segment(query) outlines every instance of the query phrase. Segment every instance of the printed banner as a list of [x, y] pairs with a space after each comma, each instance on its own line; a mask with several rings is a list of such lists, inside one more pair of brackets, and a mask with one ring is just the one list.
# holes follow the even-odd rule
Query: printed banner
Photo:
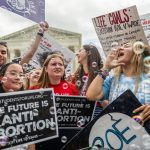
[[43, 141], [51, 139], [58, 137], [58, 127], [56, 115], [55, 103], [54, 98], [53, 89], [39, 89], [41, 90], [23, 91], [17, 92], [13, 92], [2, 94], [0, 94], [0, 149], [9, 149], [11, 150], [13, 146], [14, 147], [18, 145], [27, 144], [37, 143]]
[[78, 134], [71, 139], [62, 149], [63, 150], [75, 150], [84, 148], [88, 147], [97, 146], [106, 148], [111, 149], [117, 149], [121, 150], [132, 149], [149, 149], [148, 146], [150, 147], [149, 138], [150, 140], [150, 120], [144, 123], [144, 126], [143, 126], [134, 120], [133, 117], [137, 119], [138, 121], [138, 114], [133, 114], [133, 110], [141, 106], [141, 104], [130, 90], [127, 90], [114, 101], [109, 105], [97, 116], [82, 130], [78, 132]]
[[85, 125], [91, 121], [93, 117], [95, 105], [95, 102], [88, 101], [86, 98], [87, 97], [71, 96], [55, 96], [56, 108], [57, 113], [57, 117], [59, 129], [62, 128], [72, 128], [74, 129], [80, 127], [85, 127]]
[[39, 67], [43, 66], [43, 64], [48, 55], [52, 53], [53, 52], [61, 52], [63, 55], [65, 59], [65, 64], [66, 66], [71, 63], [74, 58], [75, 58], [75, 54], [70, 50], [67, 48], [66, 48], [57, 42], [54, 38], [49, 35], [45, 33], [43, 39], [42, 37], [42, 41], [41, 41], [37, 50], [32, 58], [29, 62], [30, 65], [36, 68]]
[[88, 101], [85, 97], [73, 96], [57, 96], [59, 95], [55, 96], [56, 107], [58, 123], [59, 133], [59, 137], [48, 141], [46, 141], [36, 144], [36, 150], [42, 150], [40, 149], [47, 150], [50, 148], [48, 147], [52, 147], [56, 150], [59, 150], [75, 135], [91, 121], [92, 119], [95, 107], [95, 102]]
[[148, 44], [147, 40], [144, 33], [143, 28], [141, 24], [140, 20], [136, 6], [131, 6], [133, 7], [130, 7], [103, 15], [96, 17], [92, 19], [95, 29], [106, 56], [112, 47], [114, 42], [118, 44], [118, 46], [122, 45], [124, 43], [130, 42], [138, 40], [142, 41], [146, 44]]
[[7, 10], [22, 16], [38, 23], [45, 20], [45, 0], [0, 0], [0, 7], [5, 8], [3, 9], [7, 9]]
[[148, 41], [149, 46], [150, 44], [150, 12], [149, 14], [145, 14], [140, 16], [142, 25], [146, 36]]

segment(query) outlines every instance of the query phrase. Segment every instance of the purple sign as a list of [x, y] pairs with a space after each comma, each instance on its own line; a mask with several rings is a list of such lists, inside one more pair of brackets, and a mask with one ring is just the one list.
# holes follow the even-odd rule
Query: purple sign
[[29, 19], [38, 23], [45, 20], [45, 0], [0, 0], [0, 7], [1, 7], [8, 10], [13, 12], [24, 17]]

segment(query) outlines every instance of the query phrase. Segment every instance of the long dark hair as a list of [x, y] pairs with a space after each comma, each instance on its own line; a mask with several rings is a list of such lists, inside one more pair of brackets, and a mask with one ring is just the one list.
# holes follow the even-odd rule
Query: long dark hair
[[[101, 69], [103, 65], [101, 57], [99, 52], [97, 48], [93, 45], [83, 45], [83, 47], [86, 51], [88, 54], [88, 61], [87, 63], [89, 75], [88, 73], [88, 81], [86, 89], [88, 88], [90, 84], [96, 76], [98, 71], [100, 70], [100, 67]], [[75, 73], [75, 82], [78, 81], [82, 82], [81, 83], [80, 85], [76, 85], [76, 86], [80, 92], [80, 90], [81, 90], [84, 83], [83, 79], [82, 81], [82, 77], [83, 77], [85, 73], [84, 72], [83, 65], [80, 64], [76, 72]]]

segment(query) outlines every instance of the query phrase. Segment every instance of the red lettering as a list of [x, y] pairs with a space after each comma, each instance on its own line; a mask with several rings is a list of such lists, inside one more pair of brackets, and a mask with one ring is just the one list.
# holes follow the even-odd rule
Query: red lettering
[[97, 27], [104, 27], [108, 25], [105, 25], [105, 15], [104, 15], [94, 18], [95, 22]]
[[120, 11], [115, 12], [111, 13], [108, 14], [109, 21], [111, 25], [125, 23], [125, 22], [129, 22], [129, 17], [126, 12], [128, 10], [124, 9], [123, 11], [123, 15], [121, 15]]
[[123, 9], [123, 13], [125, 16], [124, 15], [124, 20], [125, 22], [129, 22], [129, 17], [127, 13], [126, 14], [127, 10], [128, 9]]
[[146, 25], [150, 24], [150, 20], [144, 20], [142, 23], [142, 25]]

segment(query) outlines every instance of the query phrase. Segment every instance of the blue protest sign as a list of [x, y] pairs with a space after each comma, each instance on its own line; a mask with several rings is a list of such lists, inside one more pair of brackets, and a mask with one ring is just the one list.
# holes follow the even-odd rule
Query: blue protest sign
[[39, 1], [31, 0], [1, 0], [0, 3], [0, 7], [1, 7], [15, 13], [38, 23], [45, 20], [45, 0], [37, 0]]

